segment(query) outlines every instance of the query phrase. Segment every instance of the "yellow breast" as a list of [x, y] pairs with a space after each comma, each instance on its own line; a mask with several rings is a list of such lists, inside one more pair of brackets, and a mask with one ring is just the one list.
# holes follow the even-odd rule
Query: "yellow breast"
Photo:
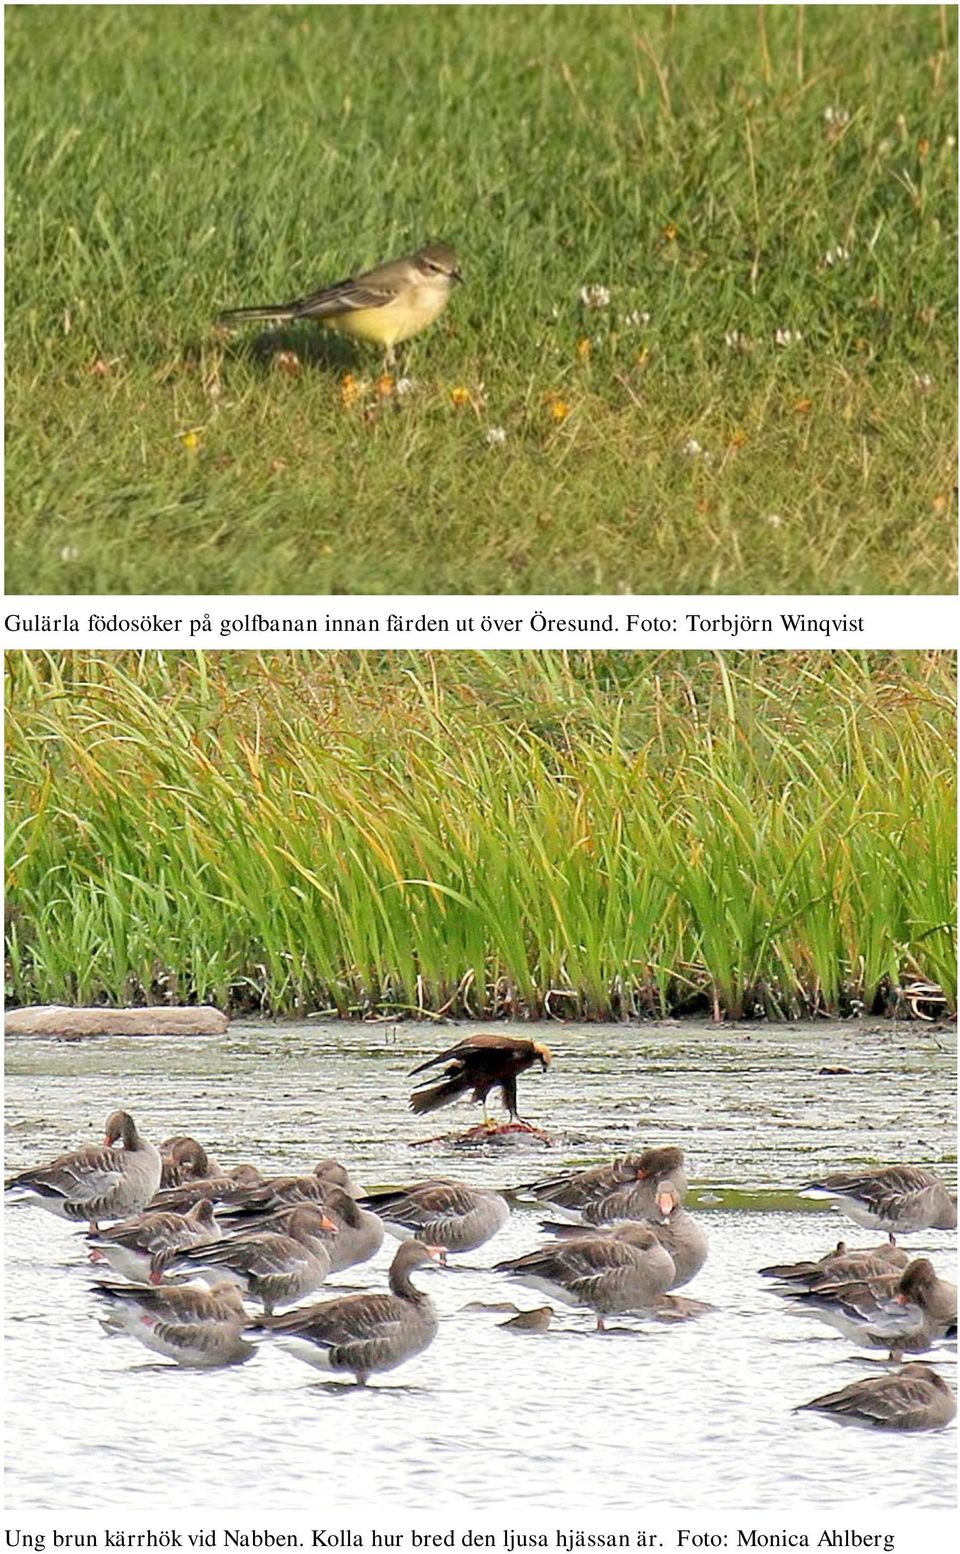
[[383, 307], [350, 311], [324, 320], [328, 326], [351, 336], [376, 343], [388, 349], [424, 329], [437, 318], [448, 300], [449, 290], [435, 285], [415, 285], [405, 289], [401, 296]]

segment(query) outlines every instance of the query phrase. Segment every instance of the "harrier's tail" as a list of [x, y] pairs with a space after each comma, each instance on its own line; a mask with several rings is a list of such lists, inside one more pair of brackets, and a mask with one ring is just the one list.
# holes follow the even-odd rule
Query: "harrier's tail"
[[410, 1109], [417, 1114], [433, 1111], [451, 1103], [467, 1092], [471, 1087], [469, 1083], [465, 1084], [461, 1076], [445, 1079], [421, 1088], [414, 1092], [410, 1099]]

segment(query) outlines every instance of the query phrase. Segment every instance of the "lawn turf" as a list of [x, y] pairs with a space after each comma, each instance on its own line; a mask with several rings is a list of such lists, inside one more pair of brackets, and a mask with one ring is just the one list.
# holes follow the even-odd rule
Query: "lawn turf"
[[[7, 9], [7, 590], [14, 592], [944, 592], [954, 588], [955, 264], [955, 10], [944, 7], [123, 7]], [[308, 326], [222, 335], [213, 323], [221, 307], [286, 298], [433, 238], [457, 245], [467, 282], [404, 365], [408, 394], [381, 379], [377, 353]], [[607, 288], [606, 305], [585, 306], [583, 287]]]

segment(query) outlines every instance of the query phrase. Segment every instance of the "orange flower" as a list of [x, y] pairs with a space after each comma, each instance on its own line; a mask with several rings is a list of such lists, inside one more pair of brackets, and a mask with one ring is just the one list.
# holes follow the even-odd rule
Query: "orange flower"
[[662, 236], [667, 242], [671, 242], [675, 241], [678, 235], [678, 227], [671, 222], [666, 224], [662, 230]]
[[355, 375], [347, 372], [341, 382], [340, 389], [341, 404], [345, 407], [352, 405], [358, 398], [362, 387]]
[[193, 430], [183, 435], [181, 439], [183, 447], [191, 452], [196, 450], [200, 444], [200, 434]]
[[557, 424], [561, 424], [567, 419], [571, 412], [571, 406], [564, 399], [557, 397], [551, 397], [549, 404], [549, 411], [552, 418]]
[[576, 351], [578, 357], [582, 362], [588, 360], [592, 349], [592, 343], [589, 337], [583, 337], [577, 342]]
[[394, 378], [389, 373], [383, 373], [378, 379], [376, 385], [376, 391], [381, 398], [389, 398], [394, 392], [396, 387]]
[[794, 403], [792, 408], [795, 413], [801, 415], [807, 414], [811, 410], [813, 401], [809, 398], [801, 398]]
[[470, 391], [465, 387], [461, 385], [456, 385], [450, 391], [450, 398], [453, 405], [458, 408], [461, 408], [471, 403], [471, 399]]
[[746, 432], [742, 429], [738, 428], [732, 434], [729, 440], [729, 446], [733, 449], [739, 448], [746, 444], [748, 437]]

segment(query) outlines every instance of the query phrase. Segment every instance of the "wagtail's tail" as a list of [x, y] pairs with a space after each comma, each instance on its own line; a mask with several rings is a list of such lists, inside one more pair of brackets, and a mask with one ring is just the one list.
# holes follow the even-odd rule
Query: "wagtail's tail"
[[301, 303], [296, 301], [291, 303], [249, 307], [227, 310], [218, 315], [218, 324], [229, 325], [257, 321], [292, 321], [297, 315]]

